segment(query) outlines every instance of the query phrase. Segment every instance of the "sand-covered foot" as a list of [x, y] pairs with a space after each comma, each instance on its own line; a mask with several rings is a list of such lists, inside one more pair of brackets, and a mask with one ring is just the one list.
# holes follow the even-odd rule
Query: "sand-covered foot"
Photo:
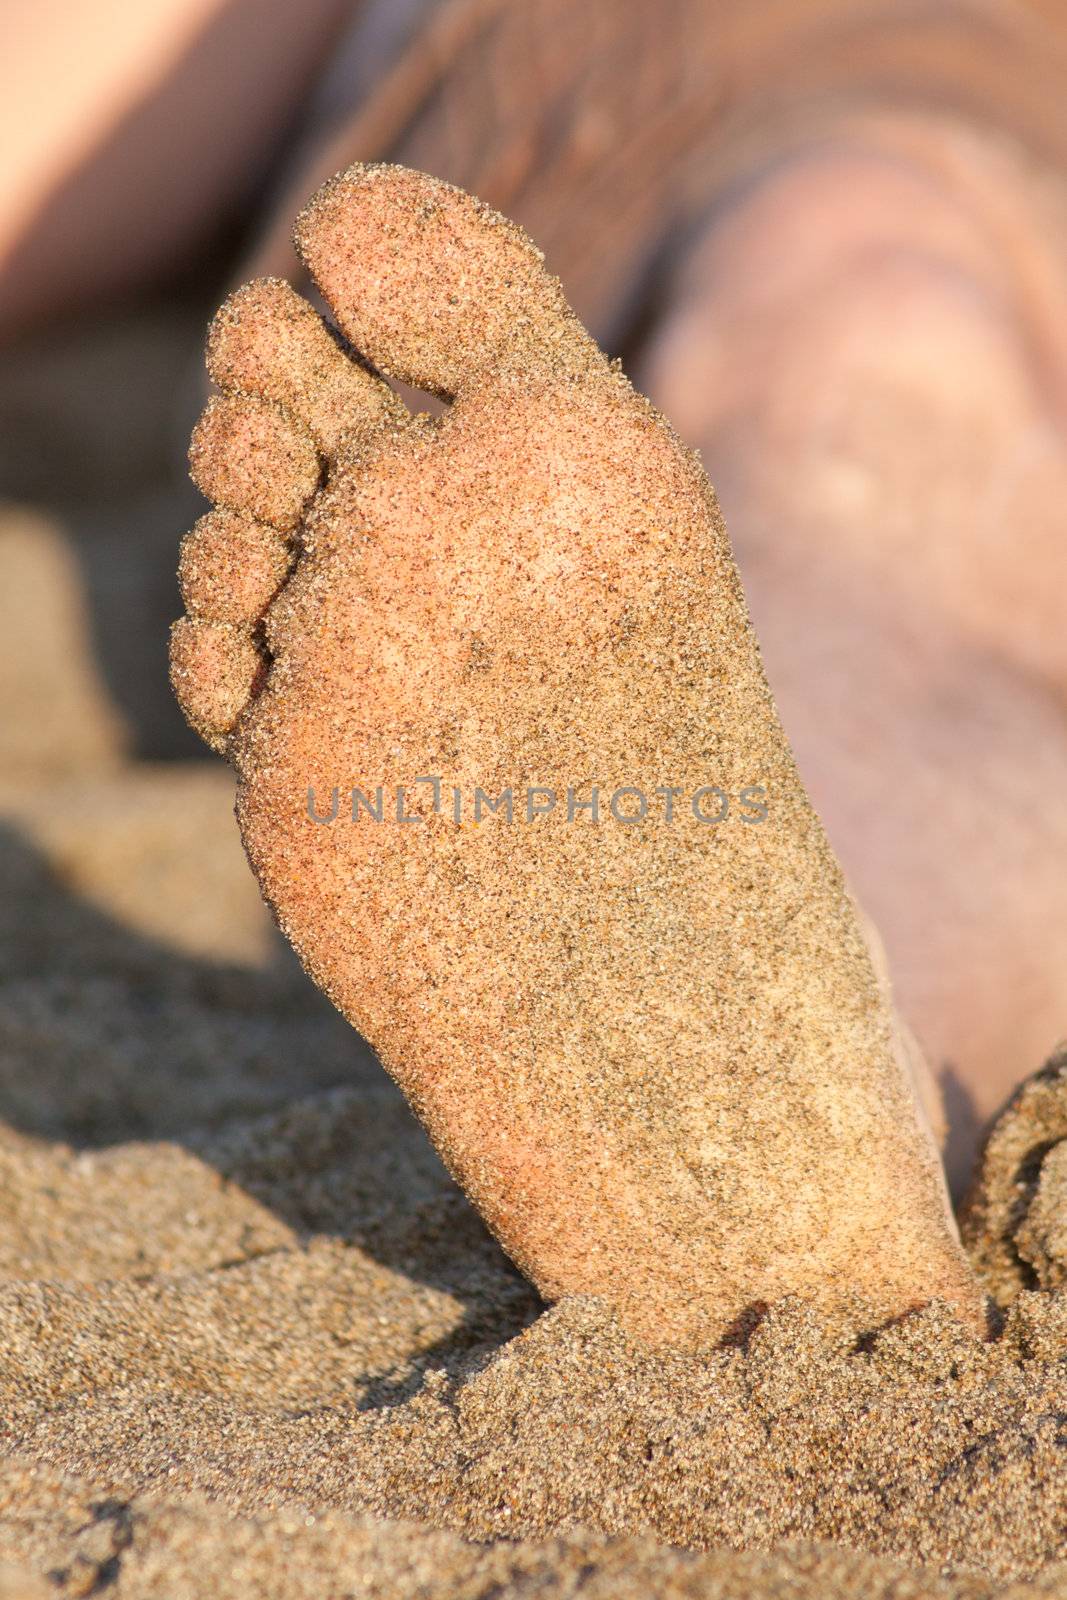
[[[264, 892], [311, 975], [378, 1050], [490, 1226], [546, 1296], [598, 1293], [642, 1336], [699, 1349], [720, 1340], [749, 1308], [791, 1293], [866, 1324], [943, 1295], [981, 1324], [981, 1302], [950, 1223], [942, 1177], [847, 890], [802, 788], [774, 709], [715, 498], [697, 460], [583, 332], [526, 236], [464, 193], [402, 168], [357, 167], [320, 189], [299, 221], [298, 244], [359, 363], [284, 284], [257, 281], [228, 301], [212, 329], [208, 366], [221, 389], [193, 439], [193, 475], [218, 506], [188, 538], [181, 567], [188, 614], [174, 632], [174, 681], [191, 722], [236, 765], [241, 832]], [[453, 401], [440, 424], [410, 418], [370, 367]]]
[[1010, 1305], [1027, 1289], [1061, 1290], [1067, 1282], [1067, 1043], [1057, 1048], [1046, 1064], [1018, 1087], [987, 1130], [972, 1186], [960, 1213], [964, 1240], [983, 1284], [1000, 1305]]

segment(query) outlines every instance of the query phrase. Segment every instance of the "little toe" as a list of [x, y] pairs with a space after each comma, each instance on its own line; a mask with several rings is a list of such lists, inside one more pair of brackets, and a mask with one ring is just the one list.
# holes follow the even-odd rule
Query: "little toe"
[[603, 360], [569, 308], [557, 280], [545, 270], [541, 254], [520, 228], [476, 199], [443, 181], [397, 166], [355, 166], [321, 186], [298, 220], [296, 246], [351, 342], [383, 372], [421, 389], [452, 397], [491, 366], [545, 362], [584, 363]]
[[246, 706], [253, 699], [267, 671], [267, 660], [246, 629], [231, 624], [186, 617], [175, 623], [171, 633], [170, 668], [172, 686], [189, 724], [211, 747], [224, 753], [229, 736]]
[[223, 390], [240, 390], [280, 404], [303, 422], [322, 454], [333, 458], [343, 437], [362, 445], [384, 428], [400, 426], [409, 414], [390, 387], [349, 357], [311, 306], [282, 279], [259, 279], [235, 291], [216, 314], [208, 336], [207, 363], [210, 376]]
[[211, 621], [241, 625], [257, 624], [291, 570], [293, 555], [291, 543], [280, 531], [247, 515], [222, 508], [203, 516], [182, 541], [179, 563], [179, 580], [185, 608], [189, 615]]
[[320, 482], [320, 464], [314, 441], [304, 426], [275, 403], [244, 394], [229, 393], [212, 399], [195, 427], [189, 454], [191, 475], [198, 488], [217, 505], [244, 512], [285, 532], [295, 527]]

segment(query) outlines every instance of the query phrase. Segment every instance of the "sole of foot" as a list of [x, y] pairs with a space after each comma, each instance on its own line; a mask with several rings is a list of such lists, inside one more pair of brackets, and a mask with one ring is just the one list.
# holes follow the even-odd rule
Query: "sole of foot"
[[[181, 564], [187, 614], [173, 632], [173, 682], [191, 723], [235, 765], [241, 834], [264, 893], [312, 977], [375, 1047], [491, 1228], [545, 1295], [599, 1294], [637, 1335], [691, 1350], [713, 1346], [754, 1307], [794, 1293], [860, 1328], [943, 1295], [978, 1329], [983, 1305], [955, 1235], [939, 1164], [849, 895], [799, 778], [775, 711], [715, 497], [697, 459], [582, 330], [531, 242], [506, 220], [449, 185], [397, 167], [356, 167], [323, 186], [298, 221], [297, 242], [336, 319], [340, 338], [284, 283], [262, 279], [237, 292], [217, 316], [209, 340], [209, 371], [221, 391], [196, 429], [193, 477], [217, 506], [186, 539]], [[379, 374], [448, 398], [440, 421], [409, 415]]]

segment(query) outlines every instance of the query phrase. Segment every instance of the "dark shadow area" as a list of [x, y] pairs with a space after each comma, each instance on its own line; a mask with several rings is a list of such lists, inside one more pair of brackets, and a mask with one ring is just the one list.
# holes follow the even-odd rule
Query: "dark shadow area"
[[[229, 288], [228, 279], [282, 152], [291, 145], [317, 72], [352, 8], [342, 0], [312, 0], [309, 7], [281, 9], [270, 0], [230, 0], [203, 25], [163, 76], [43, 202], [5, 266], [0, 301], [3, 369], [0, 375], [0, 496], [57, 515], [83, 567], [97, 665], [131, 733], [131, 753], [148, 760], [202, 757], [205, 750], [183, 721], [167, 685], [168, 629], [181, 610], [175, 573], [179, 539], [206, 506], [184, 475], [187, 440], [206, 393], [201, 356], [208, 319]], [[129, 247], [125, 255], [114, 250], [116, 228]]]
[[939, 1080], [948, 1130], [943, 1156], [952, 1199], [957, 1206], [963, 1198], [974, 1172], [974, 1153], [986, 1119], [979, 1114], [972, 1088], [962, 1080], [953, 1064], [949, 1062], [943, 1066]]
[[415, 1390], [426, 1367], [466, 1365], [527, 1325], [541, 1307], [536, 1293], [509, 1262], [437, 1159], [401, 1096], [367, 1046], [314, 989], [280, 939], [277, 960], [261, 969], [199, 961], [134, 932], [76, 895], [16, 828], [0, 824], [0, 971], [0, 1122], [25, 1135], [97, 1151], [128, 1141], [168, 1141], [182, 1146], [274, 1213], [303, 1239], [326, 1235], [356, 1243], [383, 1266], [453, 1297], [464, 1309], [458, 1327], [423, 1352], [413, 1373], [369, 1382], [363, 1405], [395, 1404]]
[[164, 305], [155, 301], [92, 324], [73, 324], [23, 341], [6, 351], [0, 381], [0, 496], [52, 517], [81, 566], [94, 661], [128, 732], [131, 754], [151, 761], [205, 756], [204, 746], [187, 728], [168, 685], [168, 628], [182, 610], [176, 574], [180, 538], [207, 506], [183, 470], [188, 437], [204, 398], [200, 353], [210, 305], [207, 297]]
[[277, 959], [262, 969], [200, 961], [131, 930], [78, 896], [15, 827], [0, 822], [0, 876], [6, 887], [0, 902], [0, 1118], [25, 1133], [87, 1149], [132, 1139], [180, 1139], [186, 1132], [216, 1127], [235, 1116], [271, 1111], [302, 1094], [353, 1084], [379, 1084], [383, 1076], [370, 1050], [313, 988], [279, 939]]

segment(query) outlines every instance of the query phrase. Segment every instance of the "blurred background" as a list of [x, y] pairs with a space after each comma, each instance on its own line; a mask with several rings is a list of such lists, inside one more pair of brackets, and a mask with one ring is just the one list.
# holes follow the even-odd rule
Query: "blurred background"
[[1067, 435], [1067, 9], [1053, 0], [867, 4], [846, 0], [303, 0], [8, 0], [0, 12], [0, 106], [0, 706], [0, 957], [0, 1116], [14, 1137], [92, 1144], [177, 1133], [376, 1072], [368, 1054], [305, 981], [268, 923], [236, 838], [229, 773], [185, 728], [166, 684], [167, 631], [180, 606], [174, 574], [179, 538], [204, 508], [185, 476], [185, 442], [205, 395], [201, 356], [205, 322], [230, 287], [261, 272], [302, 280], [288, 239], [293, 216], [320, 180], [354, 160], [394, 159], [460, 183], [528, 227], [589, 327], [702, 454], [725, 509], [773, 687], [807, 783], [861, 904], [881, 931], [899, 1004], [943, 1085], [952, 1183], [964, 1186], [981, 1124], [1067, 1030]]

